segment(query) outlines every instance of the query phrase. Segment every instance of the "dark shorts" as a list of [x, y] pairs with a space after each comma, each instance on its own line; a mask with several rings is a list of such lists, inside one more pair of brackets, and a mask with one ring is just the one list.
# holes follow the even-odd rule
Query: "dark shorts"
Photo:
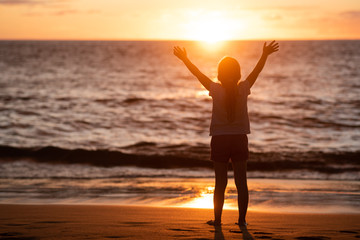
[[220, 135], [212, 136], [211, 141], [211, 160], [218, 162], [229, 162], [229, 159], [234, 162], [235, 161], [246, 161], [249, 155], [248, 146], [248, 139], [246, 134], [237, 134], [235, 135]]

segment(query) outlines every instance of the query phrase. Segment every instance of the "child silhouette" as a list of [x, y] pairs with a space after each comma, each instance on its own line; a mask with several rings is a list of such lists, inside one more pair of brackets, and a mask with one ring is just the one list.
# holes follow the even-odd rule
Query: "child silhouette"
[[265, 41], [263, 47], [263, 52], [257, 64], [253, 70], [244, 81], [240, 81], [241, 77], [241, 71], [239, 63], [236, 59], [229, 57], [225, 57], [221, 59], [218, 65], [218, 74], [217, 78], [221, 83], [215, 83], [205, 75], [188, 59], [186, 50], [177, 46], [174, 47], [174, 55], [182, 61], [190, 71], [208, 91], [213, 100], [212, 115], [210, 128], [211, 144], [211, 159], [214, 163], [215, 175], [214, 206], [214, 214], [215, 220], [211, 220], [206, 223], [217, 226], [221, 224], [221, 218], [224, 201], [225, 190], [227, 185], [227, 171], [229, 159], [231, 160], [234, 172], [234, 177], [238, 195], [238, 206], [239, 216], [237, 224], [241, 226], [247, 225], [246, 220], [246, 216], [248, 205], [248, 192], [246, 170], [247, 170], [248, 148], [248, 140], [247, 136], [250, 132], [250, 127], [247, 106], [247, 98], [250, 93], [250, 89], [253, 85], [263, 68], [267, 60], [268, 56], [279, 50], [279, 44], [273, 41], [268, 46]]

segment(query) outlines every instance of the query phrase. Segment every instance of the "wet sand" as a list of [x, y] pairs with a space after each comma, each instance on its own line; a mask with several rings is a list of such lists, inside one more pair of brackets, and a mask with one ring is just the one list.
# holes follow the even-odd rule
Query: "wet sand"
[[212, 209], [168, 208], [153, 207], [81, 205], [0, 205], [0, 239], [199, 239], [312, 239], [353, 239], [360, 238], [360, 214], [300, 214], [249, 212], [247, 219], [249, 223], [247, 229], [241, 228], [234, 224], [237, 218], [237, 211], [231, 210], [224, 210], [223, 217], [223, 224], [221, 228], [215, 228], [206, 224], [206, 221], [212, 219]]

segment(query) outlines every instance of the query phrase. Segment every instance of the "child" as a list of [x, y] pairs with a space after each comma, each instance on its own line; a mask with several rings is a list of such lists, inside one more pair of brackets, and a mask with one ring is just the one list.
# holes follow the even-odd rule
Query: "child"
[[247, 109], [247, 97], [250, 93], [250, 89], [255, 82], [258, 76], [262, 70], [269, 55], [279, 50], [279, 44], [273, 41], [268, 46], [265, 41], [263, 47], [263, 52], [261, 57], [254, 69], [244, 81], [240, 81], [241, 75], [240, 66], [236, 59], [229, 57], [225, 57], [221, 59], [218, 65], [218, 74], [217, 78], [221, 83], [215, 83], [201, 72], [188, 58], [185, 48], [174, 47], [174, 55], [180, 59], [192, 73], [208, 91], [213, 100], [212, 115], [210, 128], [211, 144], [211, 160], [214, 161], [215, 177], [214, 204], [214, 212], [215, 220], [211, 220], [206, 223], [217, 226], [221, 225], [221, 218], [224, 201], [224, 196], [227, 183], [227, 169], [230, 158], [233, 166], [235, 182], [238, 194], [238, 202], [239, 218], [237, 224], [240, 226], [246, 226], [247, 224], [245, 219], [248, 205], [248, 191], [246, 174], [248, 154], [248, 141], [247, 136], [250, 132], [249, 120]]

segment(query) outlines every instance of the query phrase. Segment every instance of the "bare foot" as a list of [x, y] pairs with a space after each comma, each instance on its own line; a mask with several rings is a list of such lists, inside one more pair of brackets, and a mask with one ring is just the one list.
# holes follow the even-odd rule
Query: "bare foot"
[[221, 222], [218, 222], [213, 220], [209, 220], [207, 223], [208, 225], [215, 226], [220, 226], [221, 224]]
[[237, 222], [234, 224], [241, 226], [247, 226], [248, 225], [245, 221], [243, 222]]

